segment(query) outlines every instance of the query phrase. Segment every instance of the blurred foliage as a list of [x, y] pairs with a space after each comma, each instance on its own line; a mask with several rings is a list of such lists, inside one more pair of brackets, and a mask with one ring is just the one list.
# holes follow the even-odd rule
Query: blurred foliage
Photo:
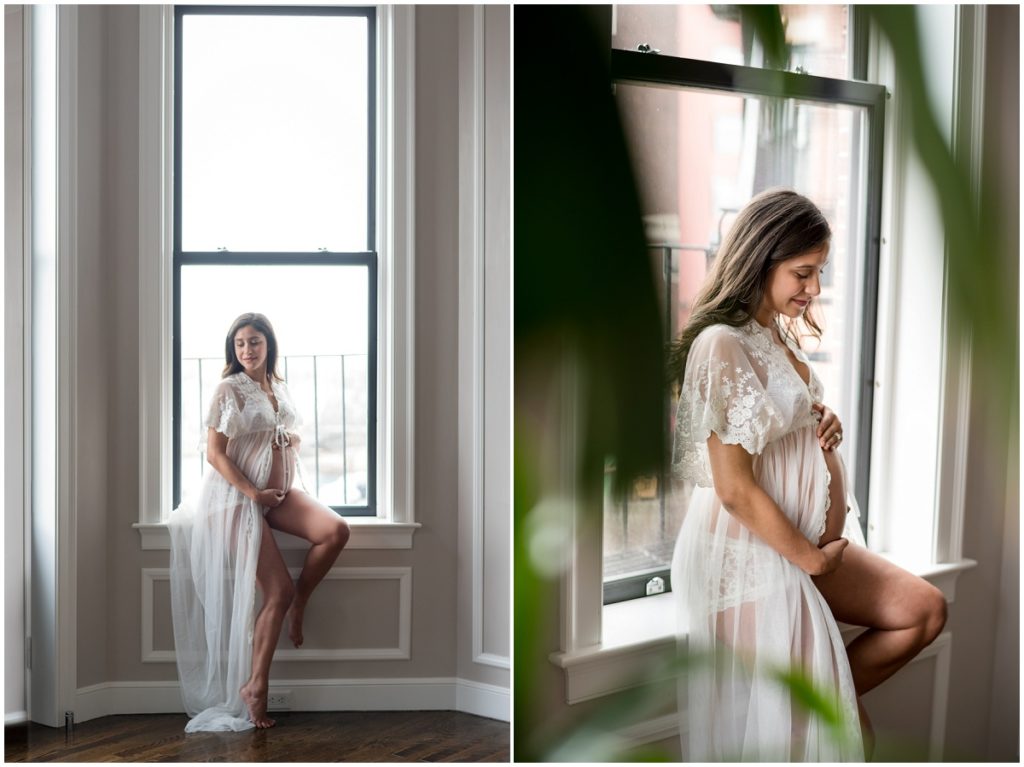
[[663, 399], [662, 351], [664, 347], [654, 276], [647, 254], [639, 201], [616, 107], [611, 95], [607, 39], [602, 40], [585, 7], [550, 7], [517, 7], [515, 103], [525, 106], [515, 113], [515, 322], [516, 364], [538, 355], [548, 364], [556, 364], [568, 344], [578, 362], [580, 384], [580, 477], [600, 476], [607, 455], [617, 455], [620, 478], [659, 470], [664, 454], [662, 429]]
[[[537, 670], [548, 664], [550, 616], [558, 614], [557, 571], [540, 569], [530, 555], [529, 515], [554, 488], [542, 475], [559, 456], [548, 445], [574, 438], [579, 447], [572, 469], [574, 477], [601, 476], [606, 455], [618, 456], [617, 478], [660, 472], [664, 460], [662, 351], [664, 347], [653, 271], [646, 255], [639, 201], [610, 84], [608, 44], [593, 10], [581, 6], [515, 7], [514, 163], [515, 321], [514, 569], [515, 575], [514, 634], [516, 655], [514, 677], [515, 758], [519, 761], [537, 760], [549, 751], [535, 737], [544, 727], [544, 703], [548, 693]], [[561, 434], [558, 379], [571, 358], [578, 380], [579, 437]], [[583, 496], [590, 489], [580, 478]]]
[[[563, 531], [601, 522], [600, 480], [606, 456], [615, 456], [617, 493], [643, 474], [661, 474], [667, 457], [663, 424], [663, 339], [654, 275], [646, 253], [638, 194], [610, 84], [607, 7], [519, 5], [515, 9], [514, 166], [515, 318], [514, 574], [514, 684], [515, 760], [661, 759], [669, 756], [650, 749], [629, 750], [610, 735], [645, 711], [647, 690], [640, 685], [576, 722], [548, 680], [556, 672], [547, 657], [557, 644], [558, 582], [572, 542], [557, 535], [545, 547], [530, 544], [561, 513]], [[1003, 271], [993, 229], [984, 227], [966, 176], [942, 136], [925, 87], [915, 8], [907, 6], [868, 6], [868, 14], [892, 45], [913, 143], [933, 183], [948, 241], [949, 287], [951, 315], [972, 332], [974, 351], [987, 371], [992, 396], [1009, 403], [1016, 367], [1013, 286], [992, 286]], [[760, 38], [767, 66], [784, 68], [790, 60], [779, 6], [716, 6], [716, 13], [734, 7], [745, 31]], [[777, 676], [808, 709], [840, 729], [829, 696], [792, 671]], [[573, 368], [575, 419], [565, 426], [564, 374]], [[671, 673], [684, 672], [700, 659], [678, 658]], [[566, 472], [577, 480], [569, 492], [559, 484]]]

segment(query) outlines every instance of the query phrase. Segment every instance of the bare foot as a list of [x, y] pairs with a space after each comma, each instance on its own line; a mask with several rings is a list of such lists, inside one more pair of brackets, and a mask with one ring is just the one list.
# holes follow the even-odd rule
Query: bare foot
[[268, 717], [266, 713], [267, 705], [267, 690], [264, 686], [262, 690], [250, 682], [243, 686], [240, 690], [240, 694], [248, 710], [250, 719], [256, 727], [260, 729], [272, 727], [276, 724], [275, 720]]
[[286, 618], [288, 622], [288, 630], [289, 638], [297, 649], [303, 644], [304, 639], [302, 629], [302, 624], [305, 605], [297, 601], [293, 601], [287, 613]]

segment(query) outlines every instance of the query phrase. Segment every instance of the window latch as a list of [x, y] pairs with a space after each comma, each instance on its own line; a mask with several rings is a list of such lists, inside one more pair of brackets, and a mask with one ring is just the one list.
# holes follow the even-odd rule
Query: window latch
[[665, 591], [665, 580], [659, 576], [655, 576], [648, 581], [646, 585], [646, 595], [649, 596], [662, 593]]
[[648, 44], [642, 43], [637, 45], [637, 50], [642, 53], [655, 54], [655, 55], [660, 53], [660, 49], [653, 48]]

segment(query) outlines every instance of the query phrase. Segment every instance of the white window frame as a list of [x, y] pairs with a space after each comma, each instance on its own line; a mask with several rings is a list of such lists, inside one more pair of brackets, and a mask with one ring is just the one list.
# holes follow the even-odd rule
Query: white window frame
[[[894, 253], [901, 230], [911, 221], [928, 225], [945, 247], [941, 217], [932, 205], [926, 181], [922, 189], [907, 184], [907, 168], [916, 160], [904, 126], [898, 125], [894, 62], [886, 41], [872, 30], [868, 80], [885, 85], [892, 95], [886, 111], [886, 136], [876, 361], [876, 395], [872, 429], [871, 509], [868, 542], [873, 549], [940, 588], [949, 602], [954, 602], [958, 575], [978, 563], [962, 556], [971, 382], [970, 341], [948, 314], [947, 265], [926, 252], [934, 281], [941, 285], [941, 295], [933, 296], [941, 321], [931, 323], [941, 354], [937, 414], [927, 434], [907, 435], [906, 410], [893, 403], [893, 392], [920, 384], [913, 365], [897, 365], [890, 344], [905, 319], [894, 309], [915, 286], [902, 279]], [[580, 433], [575, 406], [580, 395], [571, 363], [563, 366], [560, 405], [562, 445], [559, 495], [573, 514], [572, 539], [562, 581], [561, 604], [561, 650], [550, 655], [551, 662], [565, 671], [565, 695], [568, 705], [594, 699], [643, 683], [657, 681], [652, 672], [674, 654], [686, 638], [677, 635], [676, 606], [670, 593], [603, 606], [601, 526], [579, 524], [600, 517], [600, 509], [582, 509], [572, 490], [576, 475], [574, 435]], [[977, 203], [980, 186], [983, 102], [985, 7], [956, 6], [952, 79], [939, 85], [953, 87], [948, 119], [954, 149], [970, 171], [971, 190]], [[917, 520], [925, 547], [902, 546], [883, 531], [896, 515], [885, 515], [899, 487], [909, 483], [921, 489]], [[915, 464], [915, 475], [895, 477], [886, 470], [903, 444], [913, 444], [919, 450], [924, 442], [925, 456]], [[940, 666], [948, 666], [950, 639], [945, 634], [918, 657], [940, 656]], [[938, 698], [934, 701], [941, 716], [933, 719], [933, 749], [942, 750], [937, 732], [944, 727], [944, 703]], [[846, 641], [861, 629], [839, 624]]]
[[[377, 6], [377, 14], [377, 216], [378, 287], [377, 466], [377, 517], [347, 517], [353, 532], [347, 548], [409, 549], [416, 529], [413, 500], [414, 388], [414, 227], [415, 9], [411, 6]], [[172, 223], [174, 6], [140, 6], [139, 13], [139, 370], [139, 429], [140, 485], [138, 528], [143, 549], [170, 549], [166, 521], [171, 511], [172, 453]], [[308, 543], [293, 536], [274, 532], [281, 549], [305, 549]]]

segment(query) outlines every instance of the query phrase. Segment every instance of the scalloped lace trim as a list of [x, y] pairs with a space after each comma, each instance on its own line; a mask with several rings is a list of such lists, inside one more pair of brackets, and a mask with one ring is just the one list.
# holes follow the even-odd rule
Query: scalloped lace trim
[[824, 510], [821, 523], [817, 532], [816, 541], [820, 541], [826, 530], [828, 518], [828, 512], [831, 506], [831, 486], [832, 478], [830, 472], [826, 465], [825, 470], [825, 482], [826, 492]]

